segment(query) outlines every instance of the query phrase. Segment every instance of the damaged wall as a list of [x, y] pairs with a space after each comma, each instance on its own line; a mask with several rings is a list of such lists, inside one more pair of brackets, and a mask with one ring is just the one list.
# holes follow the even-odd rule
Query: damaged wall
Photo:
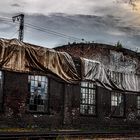
[[[55, 49], [61, 51], [65, 51], [67, 52], [73, 56], [77, 57], [81, 57], [82, 63], [81, 65], [83, 74], [82, 75], [82, 80], [86, 79], [91, 80], [95, 82], [97, 81], [98, 85], [102, 86], [102, 85], [106, 88], [111, 90], [112, 89], [130, 91], [139, 92], [140, 90], [140, 72], [139, 74], [140, 69], [139, 62], [140, 64], [140, 59], [139, 54], [130, 50], [114, 46], [107, 45], [103, 44], [86, 44], [82, 43], [80, 44], [72, 44], [59, 47]], [[97, 69], [99, 70], [94, 70]]]
[[[125, 102], [124, 107], [125, 115], [122, 117], [112, 117], [110, 112], [111, 106], [111, 92], [108, 90], [104, 88], [100, 87], [98, 87], [97, 92], [97, 115], [95, 116], [82, 116], [79, 111], [75, 116], [73, 120], [78, 123], [78, 126], [82, 128], [91, 128], [96, 130], [102, 128], [110, 131], [109, 129], [138, 129], [140, 124], [139, 121], [139, 117], [137, 117], [136, 109], [137, 107], [137, 95], [139, 95], [139, 93], [135, 93], [131, 92], [125, 94]], [[129, 73], [140, 74], [140, 59], [139, 55], [135, 52], [125, 49], [103, 44], [73, 44], [69, 45], [61, 46], [54, 49], [61, 51], [65, 51], [71, 55], [75, 57], [82, 57], [96, 61], [98, 61], [102, 63], [105, 67], [121, 73]], [[72, 105], [70, 102], [69, 105], [70, 110], [72, 110]], [[79, 92], [78, 95], [75, 91], [75, 96], [80, 97]], [[76, 110], [79, 110], [78, 106]], [[70, 111], [71, 115], [72, 117], [72, 114]]]
[[58, 47], [54, 48], [59, 51], [65, 51], [71, 55], [77, 57], [82, 57], [93, 60], [101, 62], [102, 64], [108, 68], [109, 68], [115, 71], [122, 72], [133, 72], [139, 74], [140, 74], [140, 58], [138, 54], [138, 53], [132, 51], [127, 49], [121, 48], [116, 47], [114, 46], [103, 44], [98, 44], [94, 43], [86, 44], [82, 43], [80, 44], [72, 44]]
[[[47, 73], [49, 80], [49, 103], [48, 107], [49, 111], [46, 113], [32, 113], [27, 110], [27, 100], [29, 92], [28, 91], [28, 74], [24, 73], [12, 72], [4, 71], [4, 105], [3, 111], [0, 115], [0, 119], [1, 127], [7, 126], [10, 127], [24, 127], [33, 128], [38, 127], [54, 129], [68, 128], [104, 130], [110, 131], [109, 129], [113, 128], [118, 130], [127, 128], [131, 129], [135, 129], [139, 128], [140, 124], [139, 119], [136, 115], [131, 115], [136, 108], [136, 95], [132, 94], [125, 94], [125, 115], [122, 117], [112, 117], [110, 111], [111, 102], [110, 100], [111, 96], [110, 91], [101, 87], [97, 87], [97, 98], [96, 103], [97, 109], [97, 113], [95, 116], [81, 115], [80, 110], [81, 91], [80, 83], [76, 84], [69, 84], [59, 79], [56, 75], [52, 75], [52, 73]], [[102, 62], [105, 66], [120, 71], [125, 71], [126, 66], [129, 72], [134, 72], [139, 73], [139, 57], [134, 53], [130, 54], [125, 50], [118, 49], [108, 48], [108, 46], [104, 47], [99, 45], [81, 44], [78, 45], [61, 47], [57, 48], [58, 50], [65, 51], [76, 57], [82, 56], [82, 57]], [[79, 72], [81, 67], [79, 62], [77, 68]], [[35, 71], [41, 74], [46, 75], [46, 73], [40, 73], [40, 71]], [[81, 61], [77, 59], [76, 62]]]
[[3, 103], [3, 110], [0, 114], [0, 121], [1, 125], [0, 126], [1, 128], [8, 127], [13, 127], [11, 128], [17, 127], [36, 128], [40, 127], [49, 128], [49, 129], [54, 128], [61, 128], [61, 127], [63, 123], [63, 109], [64, 111], [63, 104], [63, 86], [64, 86], [62, 82], [57, 82], [54, 80], [50, 78], [49, 83], [50, 81], [49, 94], [49, 112], [47, 113], [33, 113], [28, 111], [27, 106], [27, 100], [30, 93], [29, 94], [28, 87], [28, 74], [19, 73], [4, 71], [4, 83], [3, 98], [4, 96]]

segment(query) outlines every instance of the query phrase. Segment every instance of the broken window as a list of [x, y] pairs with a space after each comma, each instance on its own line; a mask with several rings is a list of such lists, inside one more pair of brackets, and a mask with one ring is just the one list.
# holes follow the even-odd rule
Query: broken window
[[95, 115], [96, 113], [96, 87], [94, 83], [92, 82], [81, 82], [81, 98], [80, 109], [80, 113], [84, 115]]
[[137, 115], [140, 116], [140, 96], [137, 96]]
[[28, 89], [29, 93], [28, 102], [28, 109], [29, 111], [40, 112], [45, 112], [47, 111], [48, 97], [48, 78], [45, 76], [33, 75], [29, 75], [28, 78]]
[[124, 95], [122, 93], [118, 92], [111, 92], [111, 116], [119, 116], [117, 117], [121, 116], [120, 117], [124, 116]]
[[3, 102], [3, 73], [4, 72], [0, 71], [0, 112], [2, 110]]

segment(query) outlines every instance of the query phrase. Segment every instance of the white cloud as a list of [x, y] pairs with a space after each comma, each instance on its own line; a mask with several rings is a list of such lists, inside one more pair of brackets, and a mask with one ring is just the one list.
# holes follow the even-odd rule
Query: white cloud
[[28, 13], [39, 13], [47, 15], [50, 13], [58, 13], [75, 14], [89, 14], [90, 11], [89, 10], [93, 5], [94, 7], [94, 2], [89, 1], [85, 0], [72, 0], [68, 1], [64, 0], [52, 0], [48, 1], [44, 0], [33, 0], [35, 1], [29, 0], [25, 0], [26, 4], [27, 3], [25, 8], [24, 6], [24, 11], [26, 11]]
[[[13, 12], [21, 12], [34, 13], [38, 13], [47, 15], [50, 13], [58, 13], [75, 14], [95, 14], [94, 9], [96, 8], [100, 8], [105, 6], [109, 7], [114, 5], [113, 0], [68, 0], [70, 1], [62, 0], [26, 0], [21, 0], [23, 1], [17, 0], [18, 1], [10, 0], [3, 0], [5, 1], [0, 1], [1, 8], [0, 9], [1, 12], [6, 12], [4, 13]], [[11, 7], [12, 4], [16, 4], [20, 5], [20, 7], [16, 6]]]

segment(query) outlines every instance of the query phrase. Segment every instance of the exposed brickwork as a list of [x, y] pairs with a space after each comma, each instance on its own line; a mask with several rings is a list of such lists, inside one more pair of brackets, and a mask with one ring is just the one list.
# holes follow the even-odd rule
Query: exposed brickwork
[[119, 47], [103, 44], [98, 44], [94, 43], [88, 44], [80, 43], [82, 44], [71, 44], [63, 46], [58, 47], [54, 48], [59, 51], [64, 51], [75, 57], [83, 57], [85, 58], [94, 60], [102, 62], [102, 64], [103, 64], [108, 67], [111, 58], [110, 57], [110, 51], [113, 51], [122, 53], [124, 57], [123, 59], [124, 59], [123, 61], [125, 62], [131, 60], [135, 61], [136, 65], [136, 70], [137, 74], [140, 74], [140, 55], [137, 53], [127, 49], [123, 48], [117, 48]]
[[52, 79], [49, 80], [50, 84], [49, 89], [49, 114], [33, 114], [29, 112], [26, 112], [26, 105], [28, 90], [28, 79], [27, 81], [28, 75], [26, 74], [22, 74], [9, 72], [5, 72], [4, 93], [4, 112], [0, 114], [0, 119], [1, 127], [27, 127], [32, 128], [39, 127], [43, 127], [51, 129], [55, 128], [59, 129], [63, 127], [66, 128], [90, 129], [96, 130], [99, 129], [106, 129], [110, 131], [110, 129], [126, 129], [139, 128], [140, 124], [138, 118], [130, 118], [129, 114], [131, 113], [132, 109], [136, 108], [136, 96], [132, 95], [126, 94], [126, 103], [125, 108], [126, 116], [123, 118], [114, 118], [110, 116], [110, 92], [101, 87], [97, 89], [97, 116], [80, 116], [80, 86], [76, 85], [64, 84], [63, 82], [59, 82]]
[[[4, 73], [4, 102], [3, 111], [0, 115], [0, 127], [23, 127], [34, 128], [39, 127], [37, 128], [43, 127], [51, 129], [70, 128], [84, 129], [101, 130], [111, 131], [111, 129], [119, 130], [120, 129], [138, 129], [140, 125], [139, 118], [137, 118], [131, 114], [136, 111], [136, 95], [132, 95], [128, 94], [125, 95], [125, 116], [121, 118], [115, 118], [110, 115], [110, 91], [100, 87], [97, 88], [97, 112], [96, 116], [82, 116], [80, 113], [80, 84], [76, 84], [74, 85], [65, 83], [59, 79], [55, 79], [55, 76], [51, 77], [49, 74], [49, 104], [48, 108], [49, 110], [47, 114], [34, 114], [30, 112], [27, 112], [27, 108], [28, 86], [28, 74], [15, 73], [6, 71]], [[100, 47], [96, 44], [97, 45], [91, 45], [81, 44], [74, 46], [67, 46], [64, 48], [57, 48], [58, 50], [65, 51], [76, 57], [82, 56], [83, 57], [92, 59], [94, 58], [101, 61], [106, 64], [110, 61], [109, 52], [110, 52], [109, 48]], [[134, 58], [138, 61], [138, 57], [135, 58], [133, 53], [130, 57]], [[79, 70], [80, 66], [78, 66], [78, 71]], [[124, 55], [128, 55], [127, 53]]]
[[50, 98], [49, 103], [49, 114], [35, 114], [28, 112], [27, 111], [27, 98], [29, 93], [28, 92], [28, 74], [15, 73], [11, 72], [6, 72], [5, 70], [4, 75], [4, 103], [3, 112], [1, 112], [0, 119], [1, 126], [0, 127], [27, 127], [31, 128], [38, 127], [55, 128], [61, 127], [63, 116], [62, 118], [63, 106], [62, 94], [63, 88], [63, 84], [61, 83], [59, 83], [51, 79], [49, 81], [50, 85], [49, 89]]
[[[139, 122], [139, 118], [136, 117], [136, 95], [132, 95], [128, 94], [125, 95], [125, 116], [123, 117], [112, 117], [110, 111], [111, 107], [110, 98], [111, 100], [110, 91], [106, 90], [106, 89], [98, 87], [97, 96], [97, 115], [95, 116], [81, 116], [80, 113], [78, 105], [77, 104], [77, 108], [72, 107], [71, 97], [67, 95], [66, 95], [69, 100], [66, 107], [67, 118], [67, 122], [73, 122], [73, 125], [77, 126], [82, 129], [91, 129], [91, 128], [96, 130], [99, 129], [105, 129], [110, 131], [112, 129], [135, 129], [139, 128], [140, 123]], [[123, 57], [131, 60], [132, 58], [137, 64], [137, 74], [139, 74], [139, 67], [140, 59], [138, 54], [132, 51], [122, 48], [116, 48], [118, 47], [102, 44], [84, 44], [80, 43], [82, 44], [71, 44], [55, 48], [56, 50], [61, 51], [65, 51], [71, 55], [75, 57], [84, 57], [84, 58], [96, 60], [102, 62], [106, 67], [110, 61], [110, 50], [116, 51], [117, 52], [121, 52], [125, 56]], [[79, 92], [75, 92], [74, 96], [75, 95], [78, 99], [80, 97]], [[72, 92], [70, 95], [73, 96]], [[69, 89], [68, 86], [67, 89]]]

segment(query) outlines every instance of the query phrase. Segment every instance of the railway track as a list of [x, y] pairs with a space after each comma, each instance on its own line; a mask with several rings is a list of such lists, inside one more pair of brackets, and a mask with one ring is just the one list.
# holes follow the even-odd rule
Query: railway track
[[0, 136], [0, 140], [43, 140], [47, 139], [48, 140], [57, 139], [59, 140], [67, 138], [67, 140], [68, 140], [69, 137], [70, 139], [70, 140], [78, 138], [83, 138], [81, 139], [87, 138], [91, 138], [89, 139], [94, 138], [120, 138], [124, 137], [122, 138], [136, 137], [140, 139], [140, 132], [134, 132], [130, 131], [124, 132], [100, 132], [84, 131], [52, 131], [50, 132], [8, 132], [2, 133], [1, 131]]

